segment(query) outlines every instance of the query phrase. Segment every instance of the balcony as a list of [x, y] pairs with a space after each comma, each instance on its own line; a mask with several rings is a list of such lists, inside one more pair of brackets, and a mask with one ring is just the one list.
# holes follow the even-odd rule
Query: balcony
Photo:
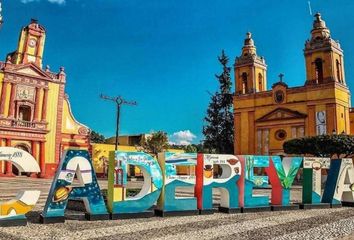
[[354, 113], [354, 108], [350, 108], [350, 113]]
[[36, 123], [27, 121], [19, 120], [12, 120], [11, 122], [11, 126], [14, 127], [32, 128], [36, 128]]
[[14, 130], [18, 129], [19, 130], [25, 130], [26, 128], [26, 131], [37, 131], [35, 132], [41, 131], [39, 132], [45, 131], [46, 133], [47, 129], [47, 122], [41, 122], [25, 121], [17, 119], [1, 118], [0, 121], [0, 127], [10, 128]]
[[13, 127], [24, 128], [31, 129], [42, 130], [46, 130], [47, 126], [46, 127], [47, 123], [45, 122], [34, 122], [19, 120], [11, 120], [11, 126]]

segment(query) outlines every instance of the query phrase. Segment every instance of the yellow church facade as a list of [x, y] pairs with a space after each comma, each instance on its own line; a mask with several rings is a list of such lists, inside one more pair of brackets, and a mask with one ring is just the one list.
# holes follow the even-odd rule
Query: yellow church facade
[[310, 39], [305, 42], [304, 54], [306, 66], [306, 80], [303, 86], [295, 87], [289, 87], [283, 80], [283, 74], [279, 76], [280, 80], [272, 86], [270, 90], [267, 89], [267, 66], [264, 58], [257, 55], [255, 44], [250, 33], [246, 37], [241, 56], [237, 58], [234, 66], [235, 72], [236, 90], [234, 100], [235, 154], [282, 154], [284, 141], [299, 137], [338, 133], [354, 134], [354, 111], [351, 107], [351, 99], [350, 92], [346, 84], [343, 52], [338, 41], [333, 40], [330, 35], [330, 31], [322, 19], [320, 14], [316, 14]]
[[[69, 102], [68, 97], [65, 93], [66, 75], [63, 66], [57, 73], [50, 71], [48, 66], [43, 69], [42, 63], [46, 34], [44, 27], [39, 24], [36, 20], [32, 20], [30, 24], [22, 28], [17, 48], [14, 52], [8, 54], [4, 62], [0, 62], [0, 146], [7, 146], [20, 148], [32, 154], [39, 163], [42, 177], [49, 177], [53, 176], [57, 168], [61, 154], [66, 148], [88, 149], [90, 144], [89, 139], [89, 128], [75, 120], [72, 114]], [[0, 175], [12, 176], [18, 174], [17, 169], [7, 162], [0, 162]]]

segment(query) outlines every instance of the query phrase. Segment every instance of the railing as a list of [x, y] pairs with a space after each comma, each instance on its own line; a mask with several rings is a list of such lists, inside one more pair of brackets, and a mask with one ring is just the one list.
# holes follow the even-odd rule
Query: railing
[[33, 122], [26, 121], [20, 120], [12, 120], [11, 124], [13, 127], [17, 127], [32, 128], [36, 128], [36, 124]]
[[35, 122], [30, 121], [26, 121], [17, 119], [1, 118], [0, 116], [0, 128], [4, 128], [2, 127], [8, 128], [29, 129], [37, 131], [47, 131], [47, 127], [48, 123], [46, 122], [39, 122], [33, 121]]
[[350, 108], [350, 113], [354, 113], [354, 108]]

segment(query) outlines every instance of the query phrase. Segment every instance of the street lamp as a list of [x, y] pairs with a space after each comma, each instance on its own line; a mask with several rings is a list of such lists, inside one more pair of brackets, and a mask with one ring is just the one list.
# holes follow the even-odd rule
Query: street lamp
[[117, 110], [116, 119], [116, 129], [115, 150], [118, 150], [119, 129], [120, 115], [120, 109], [122, 105], [127, 105], [136, 106], [138, 102], [134, 101], [127, 101], [120, 96], [114, 97], [112, 97], [101, 94], [100, 97], [102, 99], [112, 101], [116, 103]]

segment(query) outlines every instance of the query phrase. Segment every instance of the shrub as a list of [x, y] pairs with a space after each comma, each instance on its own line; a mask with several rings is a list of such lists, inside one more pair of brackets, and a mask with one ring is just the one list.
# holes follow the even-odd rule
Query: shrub
[[321, 135], [317, 136], [309, 137], [298, 138], [287, 141], [283, 144], [283, 148], [285, 153], [289, 154], [304, 155], [311, 155], [317, 157], [328, 157], [332, 158], [336, 156], [337, 158], [344, 157], [351, 157], [354, 153], [354, 136], [343, 134], [338, 135]]

